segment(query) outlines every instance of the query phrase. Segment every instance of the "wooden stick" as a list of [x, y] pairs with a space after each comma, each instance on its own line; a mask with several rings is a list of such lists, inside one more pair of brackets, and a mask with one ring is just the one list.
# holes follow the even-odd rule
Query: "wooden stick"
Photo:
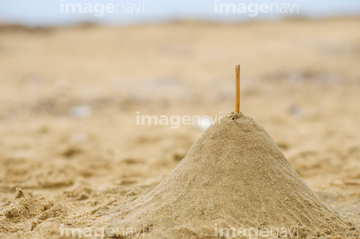
[[235, 76], [236, 80], [235, 85], [235, 112], [238, 113], [240, 112], [240, 65], [236, 65], [235, 68]]

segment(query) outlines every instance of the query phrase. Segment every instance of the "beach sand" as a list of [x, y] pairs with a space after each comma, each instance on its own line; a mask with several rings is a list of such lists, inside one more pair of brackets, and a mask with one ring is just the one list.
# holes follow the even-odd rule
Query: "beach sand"
[[[107, 232], [111, 229], [115, 232], [117, 228], [135, 228], [135, 232], [141, 230], [148, 238], [198, 238], [237, 237], [251, 237], [253, 232], [248, 230], [260, 230], [260, 237], [298, 237], [296, 238], [339, 236], [347, 238], [360, 236], [360, 227], [349, 218], [342, 217], [314, 194], [293, 168], [265, 129], [250, 117], [243, 114], [231, 113], [209, 127], [193, 145], [186, 156], [176, 167], [154, 190], [132, 202], [123, 205], [117, 215], [111, 219]], [[280, 236], [277, 232], [282, 229], [286, 229]]]
[[191, 125], [137, 125], [137, 115], [190, 115], [210, 115], [214, 117], [233, 111], [234, 101], [234, 64], [241, 64], [241, 112], [250, 116], [265, 128], [294, 169], [318, 198], [341, 216], [351, 219], [356, 224], [360, 219], [360, 124], [360, 94], [360, 46], [359, 17], [315, 20], [293, 19], [270, 22], [253, 22], [229, 25], [192, 22], [188, 21], [154, 25], [139, 25], [119, 27], [88, 25], [61, 28], [31, 29], [0, 25], [0, 238], [60, 238], [66, 229], [87, 228], [91, 230], [108, 225], [115, 215], [120, 215], [122, 209], [153, 190], [179, 163], [203, 132], [201, 128]]

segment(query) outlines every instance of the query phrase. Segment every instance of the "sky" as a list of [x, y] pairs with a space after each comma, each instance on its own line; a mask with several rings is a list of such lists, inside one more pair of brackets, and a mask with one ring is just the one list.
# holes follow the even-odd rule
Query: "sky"
[[[206, 20], [211, 21], [233, 21], [267, 19], [271, 19], [292, 16], [319, 17], [343, 15], [360, 15], [360, 0], [336, 0], [332, 1], [326, 0], [0, 0], [0, 22], [11, 23], [19, 23], [31, 26], [40, 26], [63, 25], [74, 24], [84, 22], [94, 22], [106, 24], [124, 24], [154, 22], [158, 22], [179, 19]], [[72, 12], [71, 4], [78, 4], [77, 8]], [[265, 5], [272, 6], [273, 13], [271, 14]], [[283, 5], [287, 6], [280, 13], [278, 9]], [[231, 5], [230, 11], [226, 11], [226, 4]], [[263, 5], [261, 11], [259, 5]], [[117, 8], [112, 10], [112, 6]]]

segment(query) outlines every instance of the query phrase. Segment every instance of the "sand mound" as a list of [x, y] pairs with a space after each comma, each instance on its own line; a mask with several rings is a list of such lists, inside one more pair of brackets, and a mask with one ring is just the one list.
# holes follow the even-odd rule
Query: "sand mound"
[[168, 176], [151, 192], [125, 206], [117, 216], [111, 220], [111, 227], [121, 231], [125, 229], [144, 230], [150, 238], [206, 238], [226, 235], [224, 228], [236, 228], [229, 231], [229, 237], [235, 234], [242, 235], [249, 234], [251, 227], [261, 230], [261, 228], [276, 229], [286, 228], [288, 236], [298, 230], [300, 237], [317, 236], [356, 235], [357, 229], [339, 215], [317, 197], [298, 175], [280, 151], [276, 144], [265, 130], [251, 118], [242, 114], [232, 113], [212, 126], [202, 135], [192, 147], [186, 156]]
[[44, 198], [38, 198], [33, 196], [32, 194], [23, 192], [21, 188], [16, 188], [16, 195], [14, 200], [9, 201], [3, 205], [1, 205], [0, 214], [1, 215], [5, 216], [5, 218], [0, 220], [0, 233], [11, 232], [34, 230], [38, 224], [50, 218], [58, 217], [67, 213], [60, 205], [52, 201], [47, 200]]

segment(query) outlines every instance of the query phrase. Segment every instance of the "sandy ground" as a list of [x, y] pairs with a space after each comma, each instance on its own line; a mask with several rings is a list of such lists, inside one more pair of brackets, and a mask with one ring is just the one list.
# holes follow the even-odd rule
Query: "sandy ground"
[[269, 132], [291, 164], [308, 185], [327, 203], [342, 214], [355, 220], [360, 220], [360, 56], [360, 18], [337, 18], [322, 20], [285, 20], [277, 22], [257, 22], [229, 25], [187, 22], [121, 27], [94, 26], [90, 25], [64, 28], [40, 29], [0, 26], [0, 238], [60, 238], [62, 228], [93, 228], [104, 225], [120, 205], [133, 200], [152, 189], [165, 177], [186, 154], [190, 147], [202, 133], [202, 129], [192, 125], [183, 125], [175, 129], [170, 126], [136, 125], [136, 111], [143, 115], [208, 115], [215, 116], [233, 111], [234, 83], [234, 64], [241, 64], [241, 111], [253, 118]]

